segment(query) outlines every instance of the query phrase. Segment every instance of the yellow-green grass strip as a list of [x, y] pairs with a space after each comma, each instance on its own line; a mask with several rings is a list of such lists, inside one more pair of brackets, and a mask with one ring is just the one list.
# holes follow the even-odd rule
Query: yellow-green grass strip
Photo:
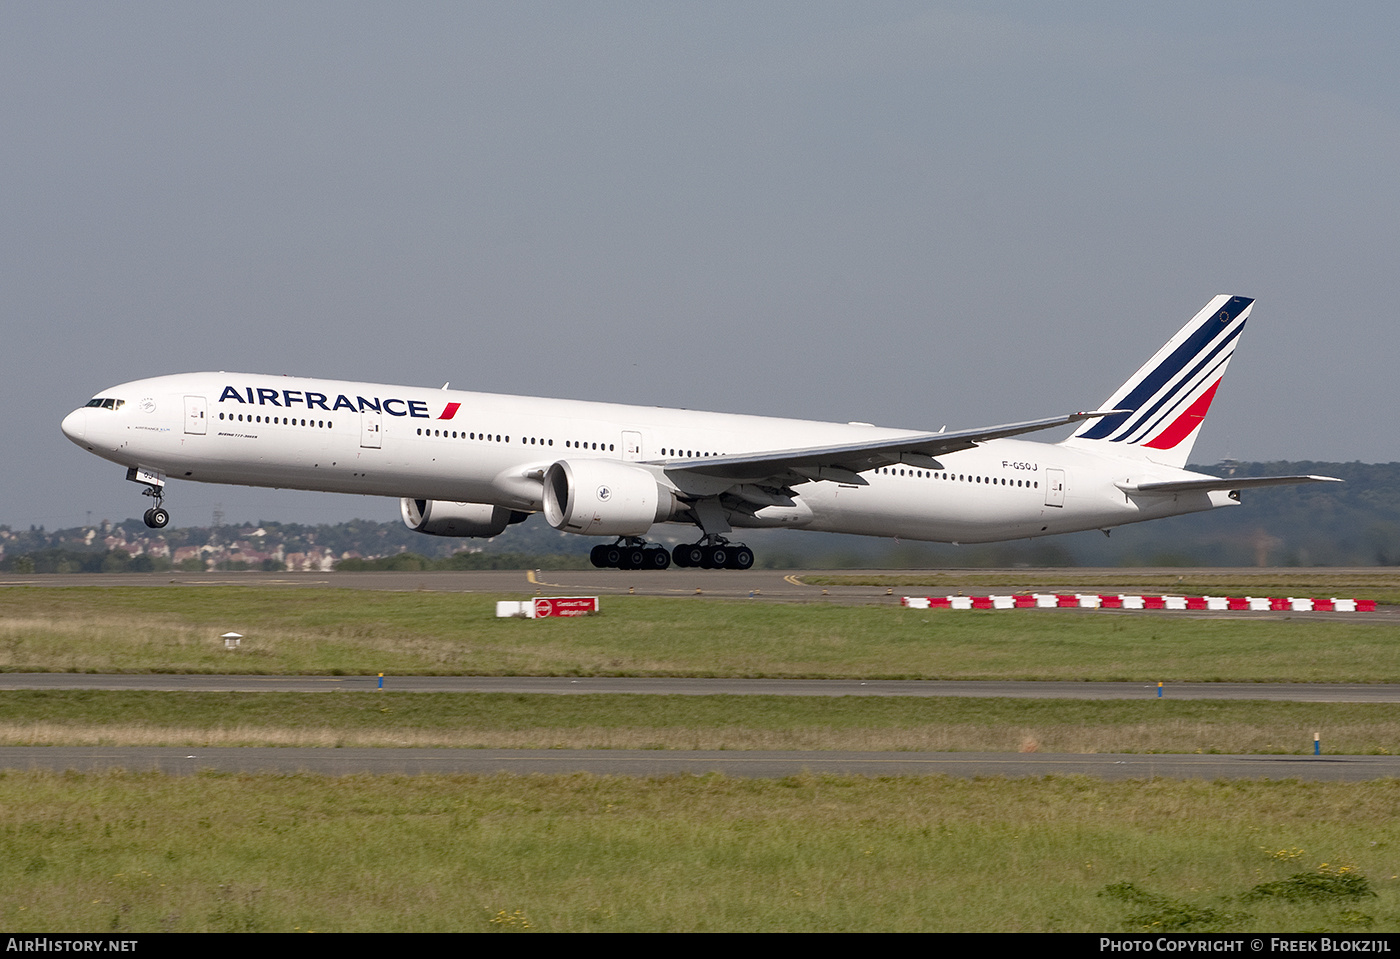
[[1141, 701], [1086, 701], [977, 698], [589, 695], [359, 692], [285, 693], [74, 691], [9, 691], [0, 698], [0, 745], [198, 746], [360, 746], [383, 747], [993, 751], [1065, 753], [1127, 753], [1310, 754], [1316, 732], [1327, 754], [1387, 755], [1400, 749], [1400, 719], [1392, 705], [1158, 700], [1145, 693]]
[[[494, 597], [465, 594], [209, 586], [158, 588], [9, 588], [0, 593], [0, 671], [155, 672], [291, 674], [415, 674], [1022, 679], [1028, 680], [1400, 682], [1400, 624], [1374, 619], [1321, 618], [1315, 615], [1210, 617], [1066, 610], [947, 611], [858, 606], [629, 597], [608, 598], [601, 615], [570, 620], [534, 621], [494, 618]], [[230, 629], [245, 635], [239, 649], [227, 651], [218, 637]]]

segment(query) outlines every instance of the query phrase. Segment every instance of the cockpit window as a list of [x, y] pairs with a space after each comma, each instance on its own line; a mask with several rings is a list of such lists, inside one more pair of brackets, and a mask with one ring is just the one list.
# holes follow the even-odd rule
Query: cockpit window
[[86, 405], [86, 407], [93, 408], [100, 408], [114, 410], [120, 409], [124, 404], [125, 400], [110, 398], [99, 398], [92, 398]]

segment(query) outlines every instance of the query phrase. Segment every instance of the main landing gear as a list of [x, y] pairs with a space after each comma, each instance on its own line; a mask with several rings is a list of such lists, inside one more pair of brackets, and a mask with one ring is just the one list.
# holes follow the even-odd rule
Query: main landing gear
[[664, 547], [648, 545], [638, 537], [622, 537], [616, 544], [595, 546], [591, 551], [590, 560], [596, 568], [614, 568], [628, 570], [648, 569], [659, 570], [668, 568], [671, 564], [671, 555]]
[[689, 545], [679, 545], [673, 549], [672, 556], [676, 565], [683, 568], [724, 569], [746, 570], [752, 567], [754, 560], [754, 555], [748, 547], [742, 544], [732, 544], [720, 536], [706, 536], [701, 542]]
[[748, 547], [741, 544], [731, 544], [721, 536], [706, 536], [700, 543], [677, 546], [668, 552], [664, 547], [647, 544], [637, 537], [623, 537], [616, 544], [595, 546], [590, 553], [590, 560], [595, 567], [629, 570], [660, 570], [668, 568], [673, 563], [680, 568], [730, 569], [747, 570], [754, 564], [754, 555]]

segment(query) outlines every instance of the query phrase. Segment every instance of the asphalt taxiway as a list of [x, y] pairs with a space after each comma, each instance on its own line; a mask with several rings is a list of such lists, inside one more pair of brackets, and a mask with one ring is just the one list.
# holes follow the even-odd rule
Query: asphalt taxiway
[[[560, 595], [682, 597], [738, 599], [766, 602], [812, 602], [898, 606], [902, 595], [1013, 593], [1037, 591], [1140, 592], [1173, 592], [1172, 583], [1188, 575], [1193, 583], [1214, 595], [1258, 583], [1251, 595], [1271, 595], [1269, 583], [1305, 578], [1310, 570], [1258, 568], [1126, 569], [1071, 568], [1023, 570], [846, 570], [824, 571], [667, 569], [662, 571], [576, 570], [495, 570], [396, 572], [265, 573], [261, 572], [183, 572], [91, 574], [0, 574], [0, 587], [142, 587], [229, 586], [477, 593], [517, 599]], [[1044, 615], [1150, 615], [1188, 617], [1290, 618], [1398, 621], [1400, 608], [1385, 606], [1372, 613], [1265, 611], [1211, 611], [1039, 610]], [[830, 580], [872, 576], [891, 581], [947, 582], [943, 585], [908, 586], [841, 584]], [[1375, 575], [1375, 570], [1331, 568], [1314, 571], [1334, 582], [1353, 574], [1359, 582]], [[1136, 586], [1105, 586], [1119, 578]], [[1152, 591], [1142, 588], [1144, 580], [1160, 582]], [[1002, 584], [992, 587], [976, 585], [982, 580]], [[1222, 583], [1215, 592], [1202, 584]], [[1017, 587], [1004, 584], [1025, 577]], [[911, 614], [929, 614], [928, 610], [911, 610]], [[935, 611], [956, 616], [962, 611]]]
[[634, 677], [425, 676], [385, 676], [382, 681], [378, 676], [151, 674], [54, 673], [0, 673], [0, 691], [45, 689], [210, 692], [290, 692], [371, 691], [585, 695], [614, 694], [706, 696], [713, 695], [932, 697], [976, 697], [1037, 699], [1118, 700], [1146, 699], [1237, 700], [1332, 703], [1400, 703], [1400, 684], [1252, 683], [1183, 683], [1164, 685], [1124, 682], [750, 679], [738, 678]]

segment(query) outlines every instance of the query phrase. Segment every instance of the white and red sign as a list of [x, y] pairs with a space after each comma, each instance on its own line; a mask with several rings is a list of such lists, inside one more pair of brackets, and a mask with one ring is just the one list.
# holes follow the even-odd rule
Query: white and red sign
[[596, 614], [599, 610], [599, 597], [538, 597], [530, 600], [518, 601], [498, 601], [496, 605], [497, 618], [536, 618], [582, 616]]
[[540, 597], [533, 600], [534, 618], [580, 616], [598, 613], [599, 606], [598, 597]]

